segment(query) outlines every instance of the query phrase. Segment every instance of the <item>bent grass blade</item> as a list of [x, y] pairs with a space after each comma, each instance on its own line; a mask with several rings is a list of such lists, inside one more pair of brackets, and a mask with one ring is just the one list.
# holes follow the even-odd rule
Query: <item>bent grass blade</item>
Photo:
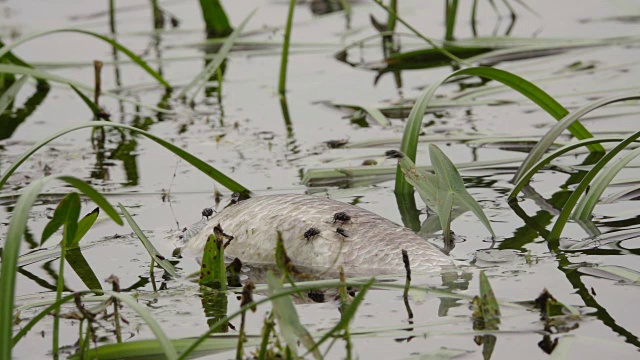
[[[553, 98], [541, 89], [532, 83], [516, 75], [506, 71], [487, 67], [472, 67], [453, 72], [437, 81], [427, 88], [416, 101], [407, 120], [407, 124], [403, 136], [400, 151], [406, 154], [410, 160], [415, 161], [419, 136], [422, 129], [422, 122], [425, 111], [430, 103], [438, 87], [451, 78], [462, 75], [473, 75], [498, 81], [517, 91], [531, 100], [556, 119], [560, 120], [569, 113], [566, 109]], [[404, 179], [399, 165], [396, 172], [396, 182], [395, 191], [398, 193], [411, 192], [411, 187]], [[592, 138], [591, 133], [578, 122], [574, 122], [569, 128], [572, 134], [579, 139]], [[592, 145], [589, 150], [596, 151], [604, 151], [600, 145]]]
[[[524, 172], [528, 171], [548, 150], [553, 144], [561, 133], [566, 129], [571, 129], [572, 126], [579, 124], [578, 120], [585, 115], [597, 109], [610, 104], [623, 101], [640, 99], [640, 95], [635, 94], [633, 95], [620, 95], [602, 99], [592, 102], [565, 116], [557, 123], [543, 136], [529, 153], [527, 157], [516, 172], [512, 180], [513, 183], [518, 182]], [[578, 139], [582, 140], [585, 138], [575, 135]], [[594, 149], [594, 145], [589, 145], [590, 149]], [[600, 146], [601, 151], [605, 150]], [[588, 139], [593, 136], [587, 136]]]
[[22, 88], [24, 84], [25, 84], [29, 77], [25, 75], [13, 83], [0, 97], [0, 115], [7, 109], [10, 104], [14, 101], [15, 97]]
[[[104, 127], [106, 126], [125, 129], [138, 133], [154, 141], [175, 154], [192, 165], [205, 174], [221, 184], [231, 191], [243, 194], [248, 194], [249, 190], [202, 160], [167, 141], [160, 138], [150, 133], [131, 126], [105, 121], [92, 121], [92, 122], [69, 127], [58, 132], [39, 142], [33, 146], [17, 159], [13, 163], [0, 179], [0, 190], [4, 185], [8, 179], [24, 161], [25, 161], [35, 152], [50, 142], [61, 136], [79, 129], [94, 127]], [[87, 191], [94, 190], [89, 185], [89, 189], [83, 187]], [[76, 183], [72, 186], [81, 186], [81, 183]]]
[[136, 55], [130, 50], [116, 41], [103, 35], [93, 32], [87, 30], [71, 28], [64, 28], [62, 29], [56, 29], [33, 34], [26, 36], [0, 48], [0, 59], [3, 57], [13, 49], [22, 44], [30, 40], [40, 37], [56, 33], [69, 32], [89, 35], [99, 39], [108, 43], [118, 50], [126, 55], [135, 63], [160, 83], [167, 89], [171, 89], [171, 85], [158, 73], [149, 66], [146, 62]]
[[122, 204], [118, 202], [118, 205], [123, 215], [134, 232], [140, 240], [147, 251], [151, 257], [151, 261], [155, 261], [161, 267], [172, 277], [175, 279], [179, 279], [180, 277], [175, 268], [171, 263], [162, 256], [148, 239], [130, 214]]

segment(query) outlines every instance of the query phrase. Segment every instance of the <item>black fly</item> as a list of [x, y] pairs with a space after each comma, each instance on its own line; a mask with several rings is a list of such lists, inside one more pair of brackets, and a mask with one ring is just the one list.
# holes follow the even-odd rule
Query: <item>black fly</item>
[[314, 237], [320, 234], [320, 232], [317, 228], [313, 227], [312, 227], [308, 229], [303, 235], [307, 241], [311, 240]]
[[208, 221], [210, 216], [211, 217], [215, 211], [211, 208], [206, 208], [202, 210], [202, 216], [206, 218], [207, 218]]
[[338, 227], [336, 230], [337, 233], [346, 238], [350, 237], [349, 236], [348, 232], [345, 229]]
[[344, 223], [351, 220], [351, 216], [344, 212], [338, 212], [334, 214], [333, 218], [333, 222], [334, 224], [339, 221]]

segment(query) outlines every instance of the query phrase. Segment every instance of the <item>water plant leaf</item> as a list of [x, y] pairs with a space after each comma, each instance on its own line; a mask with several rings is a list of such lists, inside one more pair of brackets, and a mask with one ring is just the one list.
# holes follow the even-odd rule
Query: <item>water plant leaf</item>
[[[298, 340], [309, 350], [315, 359], [322, 359], [322, 356], [317, 348], [314, 340], [309, 332], [301, 323], [296, 310], [289, 296], [284, 296], [280, 297], [275, 297], [271, 300], [278, 324], [282, 335], [290, 350], [297, 359], [297, 345]], [[270, 296], [274, 296], [283, 291], [282, 284], [270, 270], [267, 274], [267, 282]]]
[[199, 74], [192, 79], [186, 86], [182, 88], [175, 98], [180, 99], [185, 97], [187, 93], [197, 86], [197, 88], [191, 96], [188, 102], [192, 102], [193, 100], [200, 90], [208, 80], [217, 70], [227, 57], [234, 43], [241, 33], [245, 26], [258, 9], [256, 9], [251, 12], [226, 40], [216, 55]]
[[599, 277], [618, 281], [625, 284], [633, 284], [635, 285], [640, 284], [640, 272], [622, 266], [612, 265], [599, 265], [601, 266], [587, 267], [581, 267], [580, 271], [589, 275], [595, 276]]
[[25, 232], [30, 210], [44, 187], [48, 182], [54, 179], [59, 179], [68, 183], [90, 198], [108, 214], [116, 213], [111, 217], [117, 224], [122, 224], [122, 221], [113, 208], [103, 196], [82, 180], [67, 176], [48, 176], [33, 182], [23, 190], [22, 194], [16, 203], [7, 232], [3, 249], [0, 277], [0, 358], [11, 359], [12, 326], [14, 298], [18, 256], [22, 239]]
[[211, 38], [224, 37], [230, 34], [233, 30], [232, 26], [231, 26], [227, 15], [220, 1], [221, 0], [200, 0], [199, 2], [204, 22], [206, 27], [207, 37]]
[[[597, 100], [586, 105], [565, 116], [557, 123], [543, 136], [529, 153], [514, 175], [512, 182], [518, 182], [525, 172], [543, 156], [553, 144], [559, 135], [566, 129], [571, 129], [571, 126], [579, 123], [578, 120], [585, 115], [599, 108], [613, 103], [630, 100], [640, 99], [640, 95], [618, 95]], [[581, 140], [592, 136], [581, 137], [576, 135], [572, 130], [572, 134]], [[605, 151], [600, 145], [600, 151]], [[593, 149], [594, 144], [588, 146]]]
[[227, 280], [227, 272], [224, 259], [224, 250], [225, 246], [223, 242], [225, 235], [229, 237], [230, 241], [234, 238], [226, 235], [218, 225], [214, 229], [214, 233], [209, 236], [205, 245], [202, 260], [198, 285], [211, 287], [222, 291], [226, 290]]
[[529, 182], [534, 175], [541, 169], [555, 159], [568, 152], [578, 148], [592, 144], [610, 142], [619, 142], [625, 139], [621, 137], [603, 137], [601, 138], [592, 138], [578, 141], [564, 146], [555, 150], [544, 157], [534, 164], [528, 167], [514, 184], [514, 187], [508, 196], [508, 200], [515, 198], [518, 194]]
[[62, 226], [64, 225], [69, 227], [67, 230], [65, 227], [65, 234], [63, 240], [67, 244], [75, 239], [75, 235], [77, 226], [77, 219], [79, 218], [80, 206], [81, 208], [79, 196], [75, 192], [69, 194], [63, 198], [55, 209], [52, 219], [46, 224], [41, 237], [40, 245], [42, 246], [46, 240]]
[[0, 97], [0, 114], [2, 114], [14, 100], [16, 96], [28, 79], [28, 76], [22, 76], [9, 87]]
[[25, 36], [15, 41], [0, 48], [0, 59], [1, 59], [14, 48], [32, 39], [56, 33], [66, 32], [70, 32], [84, 34], [92, 36], [108, 43], [127, 56], [142, 69], [163, 85], [166, 89], [171, 89], [171, 85], [157, 72], [150, 67], [146, 62], [130, 50], [116, 41], [106, 36], [87, 30], [75, 28], [65, 28], [61, 29], [57, 29], [45, 31]]
[[484, 329], [488, 329], [495, 328], [496, 325], [500, 323], [500, 318], [501, 314], [499, 305], [496, 299], [489, 281], [484, 271], [480, 271], [479, 277], [480, 291], [480, 296], [474, 298], [473, 302], [474, 304], [474, 319], [481, 320], [484, 324]]
[[[72, 126], [62, 130], [48, 137], [34, 145], [21, 156], [15, 160], [9, 168], [5, 172], [0, 179], [0, 190], [14, 171], [34, 153], [45, 145], [59, 137], [68, 133], [81, 129], [91, 127], [104, 127], [106, 126], [125, 129], [138, 133], [156, 142], [189, 163], [208, 176], [217, 181], [231, 191], [243, 194], [248, 194], [249, 190], [202, 160], [177, 146], [150, 133], [132, 126], [105, 121], [90, 121], [92, 122]], [[114, 213], [120, 224], [122, 223], [115, 209], [110, 209], [100, 206], [108, 214], [113, 218]], [[85, 191], [92, 191], [98, 193], [85, 183], [73, 182], [73, 187], [82, 186]], [[70, 178], [64, 180], [67, 181], [76, 181]]]
[[621, 142], [603, 156], [584, 177], [580, 183], [572, 193], [568, 200], [565, 203], [560, 214], [556, 220], [547, 240], [548, 240], [550, 249], [557, 249], [559, 245], [559, 238], [577, 202], [595, 177], [609, 161], [630, 144], [640, 137], [640, 131], [634, 133]]
[[589, 192], [583, 196], [577, 204], [572, 215], [572, 218], [578, 220], [590, 220], [593, 211], [600, 198], [615, 176], [630, 162], [640, 154], [640, 148], [636, 149], [631, 151], [623, 157], [617, 160], [599, 172], [596, 178], [591, 182]]
[[122, 213], [129, 225], [140, 240], [147, 251], [151, 257], [152, 261], [154, 261], [168, 273], [172, 277], [175, 279], [179, 279], [180, 277], [175, 268], [164, 256], [162, 256], [148, 239], [130, 214], [122, 204], [118, 202], [118, 205]]
[[71, 249], [77, 247], [80, 241], [96, 221], [99, 215], [99, 207], [97, 207], [82, 218], [78, 223], [78, 225], [75, 238], [71, 242], [67, 243], [67, 249]]
[[389, 127], [391, 124], [389, 120], [380, 110], [374, 107], [364, 106], [359, 107], [364, 111], [373, 119], [379, 124], [384, 127]]
[[[477, 76], [498, 81], [519, 92], [531, 100], [555, 118], [559, 120], [569, 113], [566, 109], [553, 98], [541, 89], [532, 83], [516, 75], [506, 71], [487, 67], [471, 67], [456, 71], [435, 82], [424, 91], [416, 101], [409, 115], [403, 136], [400, 151], [407, 155], [415, 163], [419, 136], [422, 130], [422, 122], [425, 111], [438, 87], [446, 81], [456, 76], [465, 75]], [[404, 179], [399, 165], [396, 172], [396, 178], [395, 193], [411, 192], [411, 186]], [[575, 137], [583, 139], [592, 137], [591, 133], [577, 121], [568, 128]], [[603, 151], [602, 147], [598, 145], [591, 145], [591, 150]]]
[[72, 84], [69, 84], [69, 85], [83, 101], [91, 111], [94, 116], [95, 119], [101, 118], [102, 112], [98, 106], [97, 104], [90, 99], [82, 92], [76, 87]]

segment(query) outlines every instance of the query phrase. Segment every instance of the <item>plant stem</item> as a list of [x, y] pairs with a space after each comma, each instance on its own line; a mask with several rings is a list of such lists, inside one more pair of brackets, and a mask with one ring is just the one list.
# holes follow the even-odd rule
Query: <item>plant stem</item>
[[[59, 271], [56, 290], [56, 302], [60, 301], [62, 296], [62, 292], [64, 288], [64, 267], [65, 263], [66, 241], [66, 237], [63, 237], [63, 241], [60, 242], [60, 246], [61, 250]], [[52, 351], [54, 359], [58, 359], [59, 341], [60, 305], [54, 311], [53, 338], [53, 344]], [[67, 230], [67, 225], [65, 225], [65, 233]]]
[[280, 72], [278, 92], [279, 92], [280, 96], [284, 96], [286, 89], [286, 75], [290, 42], [290, 38], [291, 34], [293, 17], [295, 8], [296, 0], [290, 0], [289, 5], [286, 25], [282, 53]]

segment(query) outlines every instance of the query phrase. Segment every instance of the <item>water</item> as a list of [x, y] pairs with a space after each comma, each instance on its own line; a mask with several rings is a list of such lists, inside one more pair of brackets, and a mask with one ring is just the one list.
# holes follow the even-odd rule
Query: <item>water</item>
[[[349, 43], [373, 34], [368, 14], [385, 20], [384, 12], [369, 2], [355, 2], [349, 31], [343, 13], [314, 16], [308, 3], [297, 5], [287, 87], [291, 126], [285, 124], [276, 92], [280, 58], [276, 47], [234, 52], [226, 67], [221, 104], [213, 91], [206, 98], [198, 97], [194, 109], [175, 102], [177, 115], [164, 116], [104, 97], [100, 100], [115, 122], [138, 125], [198, 156], [258, 194], [285, 193], [327, 193], [334, 198], [356, 204], [401, 224], [403, 219], [396, 204], [392, 179], [350, 188], [338, 183], [309, 188], [300, 182], [308, 169], [357, 166], [368, 158], [392, 166], [381, 154], [399, 145], [345, 149], [326, 149], [325, 141], [343, 139], [353, 142], [402, 136], [404, 121], [392, 118], [388, 129], [373, 122], [351, 123], [346, 113], [325, 104], [329, 102], [364, 105], [393, 104], [418, 96], [420, 89], [452, 71], [450, 67], [403, 71], [401, 90], [389, 72], [377, 80], [374, 72], [348, 66], [334, 59], [333, 54]], [[505, 202], [515, 167], [461, 171], [471, 193], [483, 206], [499, 238], [494, 242], [471, 213], [465, 213], [451, 225], [459, 239], [450, 256], [468, 266], [453, 277], [425, 276], [414, 279], [414, 284], [434, 286], [472, 296], [478, 293], [478, 269], [485, 268], [498, 298], [510, 301], [531, 301], [546, 287], [558, 300], [579, 308], [585, 315], [576, 329], [550, 336], [568, 347], [568, 358], [607, 356], [629, 358], [637, 356], [640, 313], [632, 304], [639, 294], [637, 286], [621, 284], [617, 278], [593, 271], [592, 265], [616, 265], [639, 271], [637, 234], [599, 247], [553, 255], [538, 230], [550, 228], [558, 207], [581, 174], [570, 167], [584, 163], [585, 155], [563, 157], [551, 168], [534, 177], [532, 185], [539, 197], [529, 195], [518, 203], [527, 216], [518, 216]], [[0, 235], [5, 233], [16, 198], [10, 196], [32, 180], [48, 173], [72, 174], [90, 182], [114, 203], [123, 202], [162, 254], [169, 255], [175, 246], [165, 238], [177, 229], [197, 221], [201, 210], [214, 204], [214, 188], [228, 197], [230, 193], [150, 140], [108, 131], [105, 143], [93, 148], [89, 130], [80, 130], [58, 139], [25, 162], [1, 192]], [[117, 274], [124, 289], [135, 285], [141, 303], [151, 311], [170, 337], [200, 336], [209, 326], [196, 285], [168, 281], [169, 290], [154, 293], [149, 278], [148, 256], [130, 229], [101, 220], [86, 238], [99, 244], [82, 252], [100, 280]], [[570, 109], [602, 96], [636, 89], [640, 73], [636, 44], [582, 49], [554, 56], [500, 64], [541, 86]], [[556, 121], [514, 92], [506, 90], [478, 98], [516, 101], [502, 106], [451, 107], [425, 117], [425, 134], [443, 134], [437, 143], [455, 163], [524, 157], [522, 153], [504, 146], [448, 140], [445, 135], [461, 132], [484, 136], [519, 135], [540, 138]], [[204, 40], [197, 1], [166, 1], [162, 5], [182, 22], [179, 29], [152, 34], [151, 11], [146, 0], [117, 4], [117, 40], [153, 61], [152, 66], [177, 87], [187, 84], [204, 65], [203, 53], [214, 51], [196, 44]], [[359, 357], [404, 358], [432, 353], [443, 347], [471, 351], [465, 358], [481, 358], [483, 348], [474, 343], [468, 301], [415, 293], [412, 299], [413, 328], [353, 337], [355, 352]], [[165, 90], [131, 63], [114, 65], [111, 47], [88, 36], [59, 33], [23, 44], [14, 53], [56, 74], [88, 84], [93, 82], [92, 60], [104, 60], [103, 89], [115, 89], [143, 103], [157, 105]], [[515, 37], [562, 38], [599, 38], [637, 34], [634, 18], [614, 18], [639, 12], [633, 3], [574, 2], [532, 4], [540, 18], [515, 5], [519, 15], [510, 35]], [[92, 119], [90, 112], [69, 88], [55, 84], [46, 95], [34, 98], [35, 83], [31, 82], [19, 93], [15, 108], [32, 99], [31, 112], [0, 145], [0, 169], [4, 169], [30, 146], [57, 130]], [[0, 36], [8, 44], [14, 37], [52, 28], [77, 27], [108, 34], [107, 2], [68, 2], [7, 1], [0, 3]], [[536, 312], [506, 306], [492, 358], [546, 358], [539, 345], [543, 326]], [[359, 329], [409, 325], [400, 291], [372, 290], [351, 327]], [[280, 41], [288, 3], [265, 1], [248, 3], [224, 2], [233, 24], [238, 24], [255, 5], [260, 9], [246, 30], [281, 27], [250, 38], [257, 41]], [[24, 266], [17, 278], [18, 305], [53, 296], [58, 265], [55, 260]], [[614, 105], [592, 113], [584, 123], [595, 134], [637, 131], [635, 104]], [[596, 207], [594, 222], [602, 233], [638, 229], [636, 202], [627, 200]], [[443, 35], [442, 3], [434, 3], [427, 12], [420, 1], [403, 1], [400, 14], [426, 35], [438, 38]], [[36, 247], [43, 229], [66, 187], [56, 182], [47, 189], [55, 194], [34, 206], [23, 251]], [[50, 353], [51, 321], [37, 325], [14, 349], [16, 358], [40, 358]], [[302, 320], [312, 333], [332, 327], [340, 316], [334, 303], [297, 305]], [[478, 34], [486, 36], [504, 34], [510, 25], [508, 17], [498, 19], [488, 4], [479, 4]], [[123, 336], [133, 341], [153, 336], [126, 307], [123, 316], [131, 321]], [[349, 52], [350, 60], [376, 61], [383, 58], [377, 41], [369, 41], [370, 46]], [[562, 247], [591, 236], [571, 222], [563, 233]], [[462, 6], [456, 37], [471, 37], [470, 8]], [[71, 347], [77, 339], [77, 322], [66, 321], [60, 343]], [[267, 306], [248, 316], [248, 333], [258, 335]], [[65, 270], [66, 287], [77, 291], [86, 288], [70, 267]], [[198, 270], [196, 260], [186, 257], [177, 264], [184, 275]], [[418, 164], [429, 164], [426, 142], [419, 146]], [[624, 169], [616, 179], [637, 178], [637, 167]], [[344, 343], [337, 342], [328, 358], [344, 357]], [[455, 84], [441, 88], [437, 94], [456, 96], [459, 90]], [[403, 50], [421, 45], [417, 38], [403, 38]], [[228, 296], [229, 314], [240, 306], [235, 296]], [[99, 331], [106, 342], [115, 341], [105, 329]], [[233, 358], [234, 352], [227, 352], [211, 358]], [[607, 189], [606, 196], [622, 189], [618, 186]], [[571, 65], [586, 68], [581, 71], [569, 71]], [[34, 314], [31, 309], [22, 313], [24, 319]], [[83, 214], [94, 207], [86, 202]], [[414, 211], [422, 222], [426, 215]]]

